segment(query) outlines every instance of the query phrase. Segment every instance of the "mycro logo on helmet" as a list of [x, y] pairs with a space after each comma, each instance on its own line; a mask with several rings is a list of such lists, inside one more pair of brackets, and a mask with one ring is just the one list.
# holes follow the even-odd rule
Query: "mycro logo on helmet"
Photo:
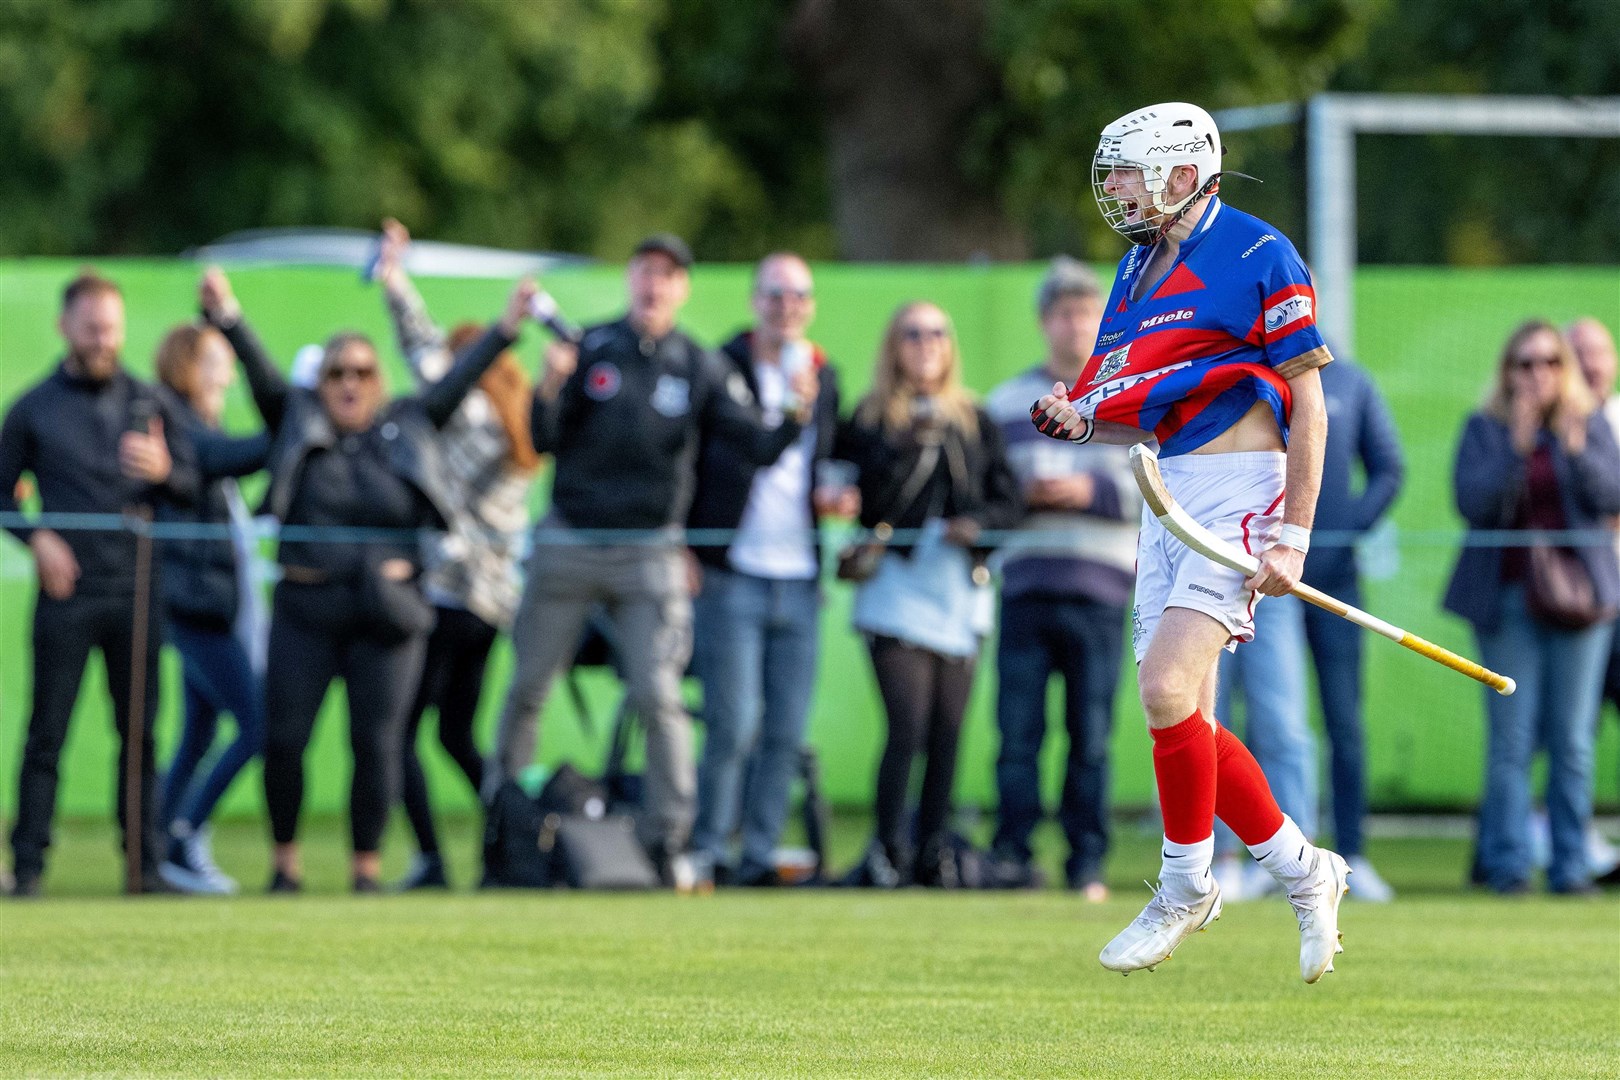
[[1208, 147], [1209, 143], [1207, 139], [1199, 138], [1193, 141], [1175, 144], [1162, 144], [1149, 147], [1147, 153], [1152, 154], [1181, 153], [1191, 153], [1200, 151]]
[[1193, 318], [1196, 309], [1187, 308], [1161, 314], [1142, 320], [1137, 327], [1138, 333], [1154, 327], [1169, 323], [1189, 320]]

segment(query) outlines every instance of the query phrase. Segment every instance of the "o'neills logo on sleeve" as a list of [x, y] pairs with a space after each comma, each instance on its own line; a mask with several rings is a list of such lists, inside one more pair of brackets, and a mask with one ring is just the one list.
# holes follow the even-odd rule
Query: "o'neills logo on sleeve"
[[1139, 323], [1136, 332], [1139, 333], [1148, 329], [1169, 323], [1189, 320], [1193, 318], [1196, 309], [1188, 308], [1164, 313], [1150, 317]]
[[1296, 294], [1268, 308], [1264, 315], [1264, 327], [1267, 334], [1275, 334], [1293, 323], [1311, 320], [1313, 313], [1313, 302], [1310, 296]]

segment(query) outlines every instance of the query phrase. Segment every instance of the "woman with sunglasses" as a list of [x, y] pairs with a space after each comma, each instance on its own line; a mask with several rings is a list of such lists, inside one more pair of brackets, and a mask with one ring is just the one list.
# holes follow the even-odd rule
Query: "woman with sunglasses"
[[1484, 664], [1517, 680], [1519, 690], [1509, 697], [1485, 693], [1488, 728], [1485, 788], [1479, 812], [1475, 879], [1500, 894], [1525, 892], [1530, 879], [1530, 768], [1538, 744], [1549, 755], [1546, 800], [1552, 831], [1552, 853], [1546, 883], [1553, 893], [1590, 892], [1583, 840], [1591, 809], [1594, 728], [1601, 679], [1620, 591], [1620, 570], [1605, 520], [1620, 512], [1620, 450], [1559, 332], [1546, 321], [1524, 323], [1509, 336], [1483, 407], [1466, 422], [1454, 469], [1455, 501], [1474, 539], [1475, 531], [1571, 531], [1560, 538], [1525, 537], [1525, 543], [1464, 543], [1444, 606], [1474, 624]]
[[227, 280], [216, 268], [204, 276], [200, 298], [206, 320], [224, 333], [241, 363], [271, 437], [266, 509], [283, 523], [278, 555], [283, 577], [275, 592], [266, 681], [267, 736], [264, 775], [274, 842], [272, 892], [298, 892], [303, 878], [296, 835], [304, 788], [303, 755], [330, 682], [344, 679], [354, 762], [350, 800], [353, 890], [373, 893], [380, 889], [380, 842], [390, 807], [399, 795], [403, 732], [435, 615], [418, 582], [422, 530], [440, 530], [452, 517], [458, 496], [439, 457], [436, 436], [488, 368], [515, 341], [536, 287], [530, 280], [516, 286], [500, 320], [458, 358], [449, 372], [417, 396], [390, 401], [374, 345], [362, 333], [340, 332], [327, 341], [313, 392], [289, 386], [245, 321]]
[[[950, 887], [960, 882], [949, 830], [950, 803], [960, 734], [980, 646], [990, 629], [992, 603], [981, 532], [1013, 526], [1022, 512], [1020, 495], [1000, 431], [961, 384], [958, 347], [947, 314], [933, 303], [911, 302], [896, 310], [885, 333], [872, 388], [840, 433], [837, 455], [858, 465], [862, 524], [880, 537], [894, 531], [871, 576], [860, 584], [855, 599], [854, 624], [867, 640], [889, 730], [876, 781], [876, 835], [863, 863], [845, 881], [874, 887], [910, 884]], [[914, 832], [907, 811], [914, 758], [925, 757]]]

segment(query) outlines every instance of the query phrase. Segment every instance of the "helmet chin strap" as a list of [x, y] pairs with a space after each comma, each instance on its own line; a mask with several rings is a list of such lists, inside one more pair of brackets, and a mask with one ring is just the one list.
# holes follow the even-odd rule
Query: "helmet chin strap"
[[1171, 213], [1171, 217], [1161, 226], [1155, 226], [1142, 222], [1132, 229], [1127, 238], [1139, 246], [1151, 246], [1167, 236], [1169, 232], [1196, 203], [1203, 197], [1218, 191], [1220, 180], [1224, 173], [1216, 173], [1198, 189], [1191, 193], [1173, 207], [1160, 207], [1161, 211]]

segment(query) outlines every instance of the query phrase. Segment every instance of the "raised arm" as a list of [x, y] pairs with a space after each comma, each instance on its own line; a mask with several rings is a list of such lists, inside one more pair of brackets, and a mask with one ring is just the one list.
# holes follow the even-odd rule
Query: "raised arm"
[[393, 325], [398, 345], [419, 385], [439, 381], [451, 369], [454, 359], [448, 349], [444, 332], [432, 319], [422, 299], [404, 268], [404, 258], [410, 242], [409, 233], [399, 221], [390, 218], [383, 221], [376, 274], [382, 285], [386, 307]]
[[448, 422], [467, 395], [500, 353], [515, 342], [524, 320], [529, 317], [529, 306], [536, 289], [533, 279], [524, 279], [514, 288], [502, 317], [477, 341], [457, 357], [449, 372], [425, 390], [420, 398], [434, 427], [441, 427]]
[[198, 466], [205, 480], [243, 477], [267, 467], [272, 440], [268, 430], [249, 436], [232, 436], [195, 427], [192, 434]]
[[241, 309], [224, 274], [215, 266], [206, 271], [199, 289], [199, 299], [204, 319], [223, 333], [241, 363], [255, 404], [271, 433], [278, 431], [283, 420], [292, 388], [270, 358], [262, 343], [247, 325]]
[[763, 414], [740, 378], [733, 379], [721, 360], [705, 349], [698, 361], [708, 385], [703, 420], [708, 435], [729, 440], [746, 458], [758, 466], [769, 466], [798, 438], [812, 414], [819, 389], [819, 378], [814, 371], [796, 372], [792, 388], [799, 401], [798, 410], [783, 417], [782, 422], [774, 428], [766, 426]]

